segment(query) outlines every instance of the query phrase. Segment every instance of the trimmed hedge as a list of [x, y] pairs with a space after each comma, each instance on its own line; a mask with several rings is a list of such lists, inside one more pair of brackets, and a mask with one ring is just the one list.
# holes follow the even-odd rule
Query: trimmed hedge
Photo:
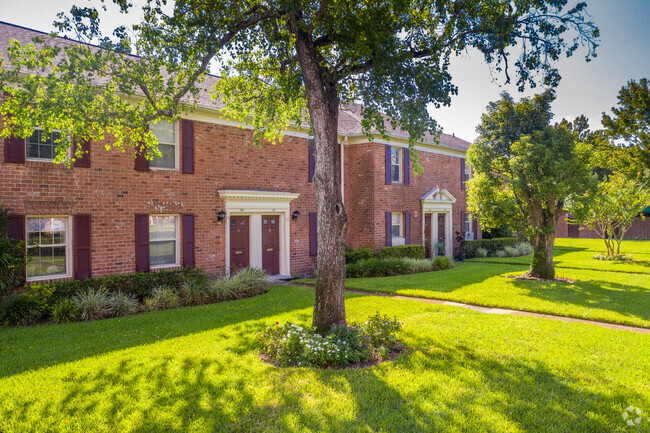
[[495, 255], [497, 251], [506, 249], [504, 247], [516, 247], [519, 242], [516, 237], [507, 237], [505, 238], [483, 239], [466, 241], [465, 246], [466, 257], [469, 258], [478, 257], [479, 255], [477, 251], [480, 248], [487, 250], [489, 255]]
[[346, 247], [345, 250], [345, 260], [346, 264], [356, 263], [361, 260], [368, 259], [375, 257], [375, 253], [372, 249], [368, 248], [363, 248], [355, 250], [350, 249]]
[[403, 245], [399, 246], [386, 247], [382, 248], [378, 254], [379, 258], [403, 258], [424, 259], [426, 255], [425, 248], [423, 245]]
[[103, 287], [107, 292], [120, 292], [133, 295], [140, 301], [151, 295], [153, 288], [161, 286], [167, 286], [179, 290], [182, 285], [189, 276], [202, 276], [202, 270], [193, 268], [183, 268], [178, 270], [164, 270], [145, 273], [139, 273], [123, 275], [115, 275], [100, 277], [94, 277], [83, 280], [79, 280], [55, 282], [47, 284], [53, 288], [51, 302], [55, 303], [66, 298], [71, 298], [77, 294], [91, 289], [97, 290]]

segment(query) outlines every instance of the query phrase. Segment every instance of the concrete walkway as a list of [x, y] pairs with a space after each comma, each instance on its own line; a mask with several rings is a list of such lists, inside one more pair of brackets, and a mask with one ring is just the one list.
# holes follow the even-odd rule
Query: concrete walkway
[[[567, 322], [582, 323], [613, 329], [630, 331], [645, 334], [650, 334], [650, 329], [640, 327], [625, 325], [568, 317], [519, 310], [490, 307], [438, 299], [423, 298], [366, 291], [351, 290], [346, 289], [346, 292], [357, 294], [388, 297], [396, 299], [411, 300], [433, 304], [463, 307], [471, 310], [489, 314], [503, 314], [543, 318]], [[282, 282], [282, 284], [300, 287], [313, 288], [313, 286], [288, 282]]]

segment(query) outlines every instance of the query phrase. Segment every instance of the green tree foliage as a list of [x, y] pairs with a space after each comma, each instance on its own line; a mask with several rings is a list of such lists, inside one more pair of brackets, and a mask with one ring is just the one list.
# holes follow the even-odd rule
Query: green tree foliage
[[602, 123], [609, 137], [615, 140], [622, 141], [621, 146], [627, 149], [623, 154], [624, 167], [620, 167], [632, 178], [644, 173], [646, 177], [650, 177], [650, 83], [644, 78], [638, 81], [632, 80], [619, 91], [618, 98], [618, 107], [612, 107], [613, 116], [603, 114]]
[[[589, 19], [584, 1], [567, 8], [567, 0], [530, 0], [502, 1], [402, 0], [389, 2], [308, 0], [230, 1], [177, 0], [170, 9], [160, 0], [147, 0], [142, 21], [131, 29], [119, 27], [110, 38], [100, 32], [99, 12], [93, 8], [74, 7], [69, 15], [60, 15], [59, 31], [99, 44], [103, 49], [45, 38], [24, 46], [14, 41], [0, 71], [0, 86], [11, 95], [0, 106], [2, 115], [11, 114], [1, 134], [27, 136], [34, 125], [62, 131], [58, 159], [66, 161], [70, 138], [98, 141], [114, 135], [113, 147], [122, 150], [131, 146], [152, 154], [157, 152], [155, 139], [147, 129], [148, 122], [161, 118], [174, 118], [194, 108], [209, 71], [221, 77], [210, 89], [214, 99], [223, 103], [223, 114], [255, 126], [255, 141], [279, 142], [290, 125], [310, 125], [315, 140], [316, 162], [314, 181], [318, 206], [318, 277], [313, 321], [320, 330], [344, 319], [344, 244], [347, 220], [341, 194], [337, 123], [340, 104], [362, 102], [364, 133], [385, 135], [388, 128], [398, 128], [409, 133], [411, 146], [428, 131], [436, 132], [438, 124], [428, 115], [427, 106], [447, 105], [457, 90], [448, 69], [452, 56], [473, 48], [509, 83], [512, 73], [520, 89], [540, 83], [555, 87], [561, 78], [553, 63], [563, 55], [572, 56], [581, 45], [587, 46], [586, 60], [594, 56], [599, 31]], [[112, 0], [127, 14], [133, 6], [125, 0]]]
[[632, 224], [638, 218], [644, 218], [642, 211], [650, 202], [650, 188], [647, 182], [631, 179], [620, 173], [615, 173], [599, 183], [597, 188], [592, 191], [576, 196], [567, 203], [567, 209], [573, 217], [570, 223], [583, 225], [587, 228], [595, 231], [604, 241], [608, 256], [619, 256], [621, 243]]
[[591, 182], [588, 148], [578, 141], [578, 134], [570, 131], [564, 125], [549, 126], [552, 115], [550, 106], [555, 97], [551, 90], [541, 94], [516, 102], [505, 92], [499, 101], [490, 103], [477, 129], [479, 136], [468, 152], [468, 159], [474, 170], [474, 177], [469, 183], [469, 210], [480, 220], [482, 227], [488, 229], [497, 228], [504, 224], [530, 239], [535, 249], [529, 275], [536, 278], [554, 279], [553, 253], [556, 225], [562, 213], [565, 202], [571, 195], [583, 192]]

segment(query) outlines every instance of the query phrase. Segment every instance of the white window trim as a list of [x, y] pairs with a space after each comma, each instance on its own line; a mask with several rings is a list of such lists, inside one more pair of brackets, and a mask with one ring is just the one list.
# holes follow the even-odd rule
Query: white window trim
[[[150, 170], [161, 170], [176, 171], [180, 170], [179, 166], [180, 166], [179, 162], [180, 156], [180, 134], [177, 120], [172, 120], [171, 123], [173, 124], [175, 141], [174, 146], [174, 168], [160, 167], [155, 167], [150, 165]], [[167, 145], [172, 145], [172, 143], [161, 143]], [[160, 142], [157, 144], [161, 144]]]
[[[28, 161], [40, 162], [44, 162], [57, 163], [53, 160], [56, 158], [56, 153], [51, 159], [45, 158], [37, 158], [28, 156], [27, 148], [28, 144], [27, 141], [28, 137], [24, 137], [25, 153], [25, 160]], [[72, 144], [68, 150], [69, 157], [72, 157]], [[32, 129], [37, 130], [44, 131], [43, 127], [35, 127]], [[56, 132], [60, 133], [60, 130], [56, 129], [52, 129], [51, 134]]]
[[463, 221], [465, 232], [473, 233], [473, 226], [472, 221], [473, 219], [471, 214], [467, 212], [466, 214], [465, 212], [465, 221]]
[[26, 243], [25, 249], [28, 248], [27, 242], [28, 236], [28, 227], [27, 220], [33, 218], [60, 218], [65, 220], [66, 240], [65, 244], [66, 252], [65, 256], [66, 264], [66, 274], [55, 274], [32, 277], [26, 276], [26, 282], [33, 282], [71, 278], [73, 275], [72, 249], [73, 245], [71, 216], [67, 215], [49, 215], [25, 215], [25, 231], [24, 236]]
[[[404, 150], [400, 147], [391, 147], [391, 171], [390, 169], [391, 177], [391, 183], [401, 184], [403, 183], [404, 159]], [[399, 169], [399, 180], [393, 180], [392, 175], [393, 171], [392, 169], [393, 165], [392, 158], [392, 151], [395, 150], [398, 157], [398, 163], [397, 165]]]
[[[391, 245], [394, 246], [405, 245], [404, 226], [404, 214], [401, 212], [391, 212]], [[399, 236], [392, 236], [392, 229], [394, 225], [393, 222], [393, 215], [399, 215], [400, 217], [399, 232]]]
[[[150, 266], [150, 269], [163, 269], [172, 267], [176, 267], [180, 266], [180, 214], [150, 214], [149, 217], [167, 217], [171, 216], [175, 217], [175, 231], [176, 235], [175, 240], [175, 263], [171, 264], [154, 265]], [[149, 256], [150, 254], [151, 239], [149, 240]], [[149, 223], [148, 228], [149, 229], [151, 225]]]

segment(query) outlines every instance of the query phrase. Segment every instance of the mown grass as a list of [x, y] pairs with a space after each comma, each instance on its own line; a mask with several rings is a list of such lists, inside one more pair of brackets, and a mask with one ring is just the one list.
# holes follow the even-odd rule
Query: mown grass
[[[650, 413], [650, 372], [646, 366], [650, 343], [646, 335], [585, 325], [532, 318], [483, 314], [463, 309], [413, 301], [349, 294], [346, 304], [349, 319], [363, 319], [377, 311], [398, 317], [405, 324], [401, 339], [413, 349], [396, 360], [372, 368], [348, 370], [279, 369], [260, 362], [255, 347], [255, 332], [276, 321], [310, 322], [314, 290], [294, 287], [274, 287], [267, 295], [245, 300], [149, 313], [131, 317], [90, 322], [0, 330], [0, 431], [77, 431], [308, 432], [427, 432], [431, 431], [468, 432], [629, 432], [620, 415], [630, 404]], [[650, 431], [646, 421], [639, 430]]]
[[[606, 252], [602, 239], [581, 239], [559, 238], [555, 241], [554, 254], [554, 263], [557, 268], [566, 268], [587, 269], [604, 271], [641, 273], [650, 274], [650, 241], [623, 241], [621, 249], [622, 254], [631, 255], [635, 261], [629, 262], [605, 261], [593, 259], [594, 255]], [[495, 257], [477, 258], [469, 259], [470, 262], [478, 262], [501, 263], [531, 265], [532, 255], [517, 257], [507, 257], [501, 258]]]

